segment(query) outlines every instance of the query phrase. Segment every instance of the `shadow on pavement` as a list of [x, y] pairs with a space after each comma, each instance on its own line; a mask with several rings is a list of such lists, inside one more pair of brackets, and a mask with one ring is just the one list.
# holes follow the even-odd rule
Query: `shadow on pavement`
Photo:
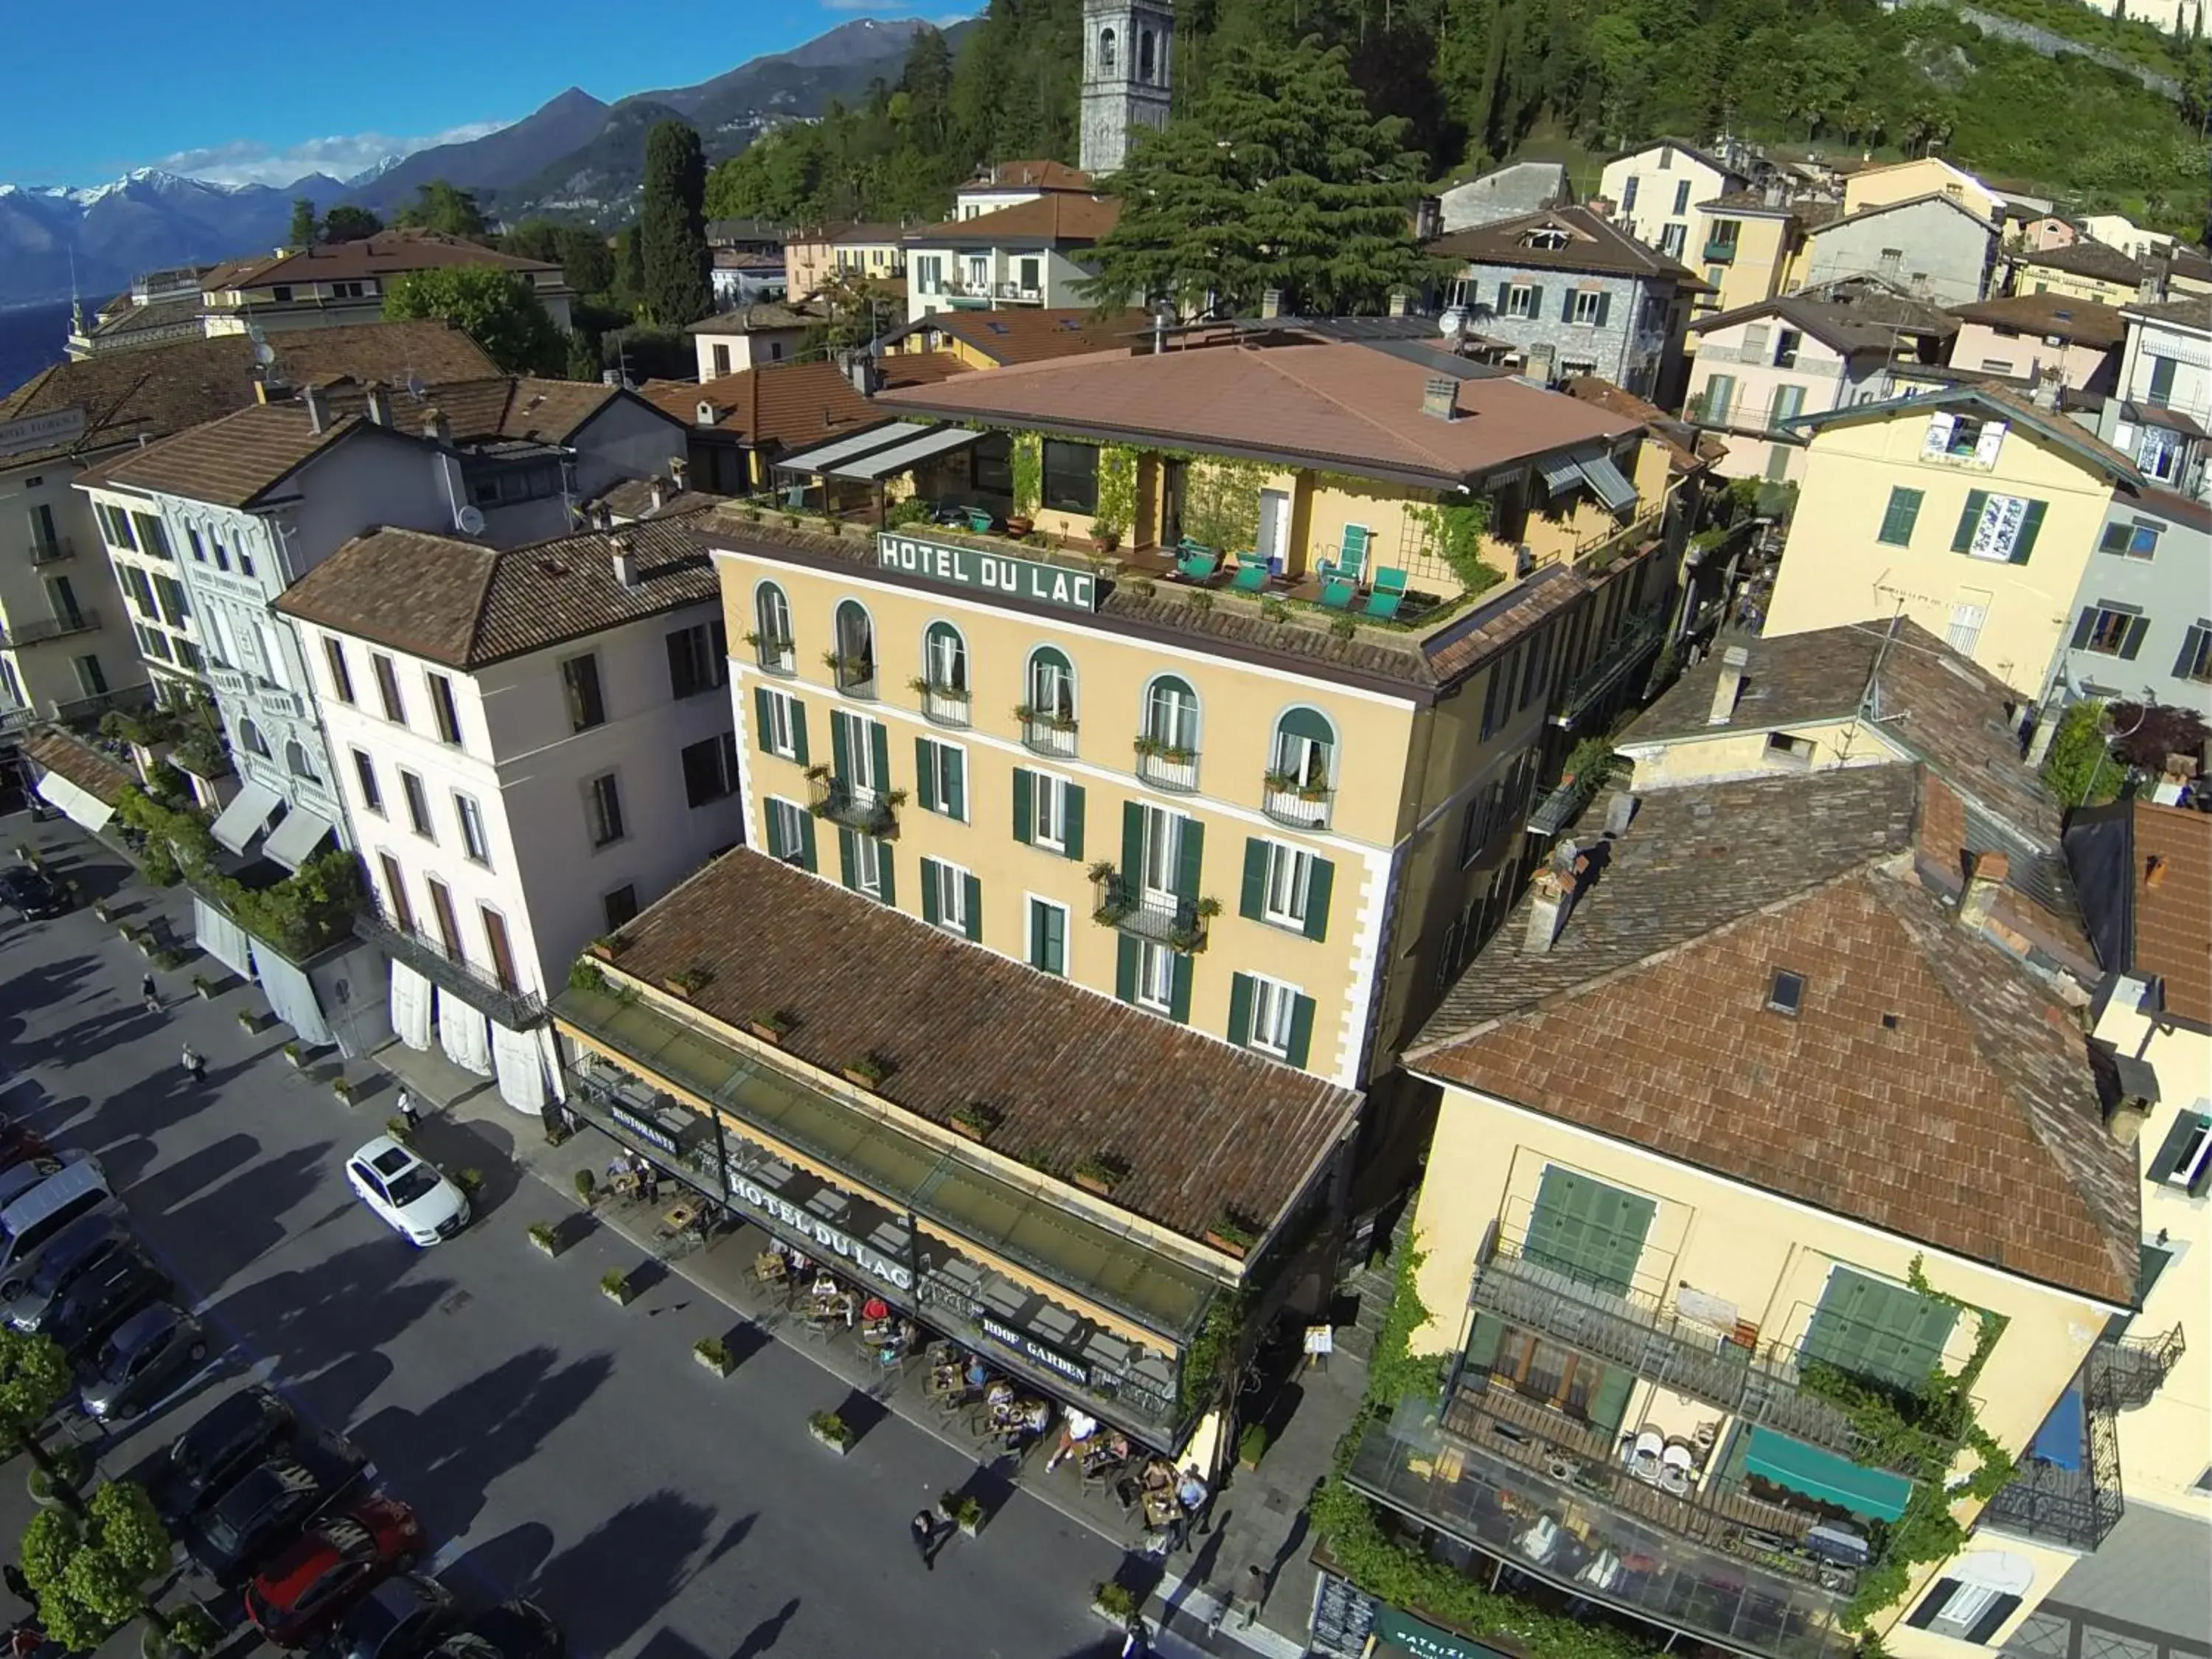
[[484, 1542], [469, 1547], [440, 1577], [464, 1597], [503, 1601], [521, 1593], [521, 1587], [533, 1580], [552, 1549], [552, 1532], [544, 1523], [527, 1521]]
[[713, 1514], [705, 1506], [665, 1489], [624, 1507], [546, 1564], [534, 1589], [527, 1592], [561, 1623], [568, 1635], [572, 1652], [610, 1653], [659, 1619], [690, 1575], [685, 1565], [705, 1541]]

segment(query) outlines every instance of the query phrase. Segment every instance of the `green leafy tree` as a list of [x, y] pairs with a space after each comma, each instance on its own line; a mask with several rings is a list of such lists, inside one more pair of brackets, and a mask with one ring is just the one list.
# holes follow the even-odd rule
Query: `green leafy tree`
[[74, 1389], [74, 1378], [64, 1352], [51, 1338], [0, 1328], [0, 1431], [28, 1455], [65, 1503], [74, 1503], [74, 1492], [43, 1443], [39, 1433], [56, 1409]]
[[358, 206], [342, 204], [332, 208], [323, 216], [322, 238], [326, 244], [365, 240], [384, 230], [384, 222], [374, 212]]
[[[171, 1541], [148, 1494], [133, 1482], [110, 1482], [94, 1493], [82, 1515], [51, 1521], [41, 1516], [27, 1532], [23, 1544], [26, 1577], [38, 1595], [40, 1619], [50, 1637], [67, 1650], [89, 1653], [135, 1617], [145, 1616], [158, 1632], [166, 1632], [168, 1621], [151, 1605], [146, 1587], [171, 1568]], [[35, 1555], [38, 1564], [36, 1578], [29, 1564]]]
[[406, 273], [392, 279], [386, 289], [383, 314], [388, 320], [438, 319], [468, 334], [504, 372], [557, 374], [568, 360], [563, 337], [522, 272], [468, 264]]
[[658, 123], [648, 133], [639, 236], [643, 263], [644, 310], [653, 321], [664, 327], [680, 327], [708, 314], [713, 306], [704, 227], [705, 165], [698, 133], [685, 123], [672, 120]]
[[2105, 725], [2106, 705], [2100, 701], [2087, 700], [2069, 705], [2059, 718], [2059, 724], [2041, 767], [2041, 777], [2063, 807], [2100, 805], [2115, 798], [2125, 776], [2125, 768], [2112, 758]]
[[568, 335], [566, 377], [571, 380], [587, 381], [599, 380], [603, 371], [602, 347], [599, 337], [579, 328]]
[[287, 246], [295, 250], [311, 247], [319, 240], [319, 228], [313, 202], [309, 198], [295, 198], [292, 204], [291, 218], [287, 237]]
[[645, 282], [641, 228], [634, 224], [619, 234], [615, 251], [616, 276], [612, 292], [619, 306], [634, 313], [645, 302]]
[[1212, 304], [1250, 309], [1267, 288], [1284, 290], [1286, 306], [1330, 313], [1382, 310], [1394, 288], [1420, 284], [1429, 266], [1413, 240], [1410, 211], [1420, 188], [1422, 158], [1400, 148], [1403, 121], [1371, 116], [1347, 70], [1346, 52], [1308, 40], [1292, 47], [1259, 43], [1219, 64], [1198, 107], [1139, 143], [1125, 168], [1109, 183], [1122, 206], [1119, 222], [1093, 249], [1098, 271], [1088, 291], [1102, 306], [1124, 303], [1133, 297], [1170, 297], [1188, 311]]
[[452, 236], [477, 239], [487, 234], [487, 224], [475, 195], [441, 179], [418, 186], [418, 200], [395, 216], [394, 224], [400, 228], [425, 229]]
[[605, 294], [613, 285], [615, 276], [615, 257], [606, 238], [595, 230], [567, 226], [561, 233], [557, 259], [571, 288], [579, 295], [592, 295]]

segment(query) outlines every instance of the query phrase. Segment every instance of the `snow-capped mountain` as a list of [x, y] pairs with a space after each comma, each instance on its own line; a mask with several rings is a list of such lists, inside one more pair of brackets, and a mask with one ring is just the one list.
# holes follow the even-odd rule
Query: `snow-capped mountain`
[[370, 166], [346, 178], [342, 183], [348, 191], [357, 191], [373, 184], [401, 163], [406, 158], [397, 153], [387, 153]]
[[228, 258], [280, 245], [288, 230], [293, 195], [314, 193], [319, 183], [325, 197], [334, 198], [344, 187], [334, 179], [304, 180], [288, 189], [216, 184], [145, 167], [109, 183], [83, 188], [0, 186], [0, 306], [67, 298], [74, 289], [94, 306], [127, 287], [134, 276], [150, 269]]

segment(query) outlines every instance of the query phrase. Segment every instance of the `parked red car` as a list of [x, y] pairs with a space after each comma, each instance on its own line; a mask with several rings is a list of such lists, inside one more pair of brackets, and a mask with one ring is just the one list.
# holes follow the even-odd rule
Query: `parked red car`
[[379, 1495], [367, 1498], [325, 1519], [277, 1557], [246, 1589], [244, 1600], [248, 1618], [274, 1645], [301, 1649], [313, 1644], [350, 1606], [384, 1579], [411, 1565], [420, 1552], [421, 1526], [410, 1507], [396, 1499]]

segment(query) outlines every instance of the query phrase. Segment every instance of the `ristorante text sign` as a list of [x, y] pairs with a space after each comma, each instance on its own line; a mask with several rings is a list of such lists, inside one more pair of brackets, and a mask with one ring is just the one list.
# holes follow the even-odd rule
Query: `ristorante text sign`
[[1097, 608], [1097, 579], [1091, 574], [1054, 564], [890, 532], [878, 532], [878, 564], [882, 568], [1057, 607], [1088, 612]]

